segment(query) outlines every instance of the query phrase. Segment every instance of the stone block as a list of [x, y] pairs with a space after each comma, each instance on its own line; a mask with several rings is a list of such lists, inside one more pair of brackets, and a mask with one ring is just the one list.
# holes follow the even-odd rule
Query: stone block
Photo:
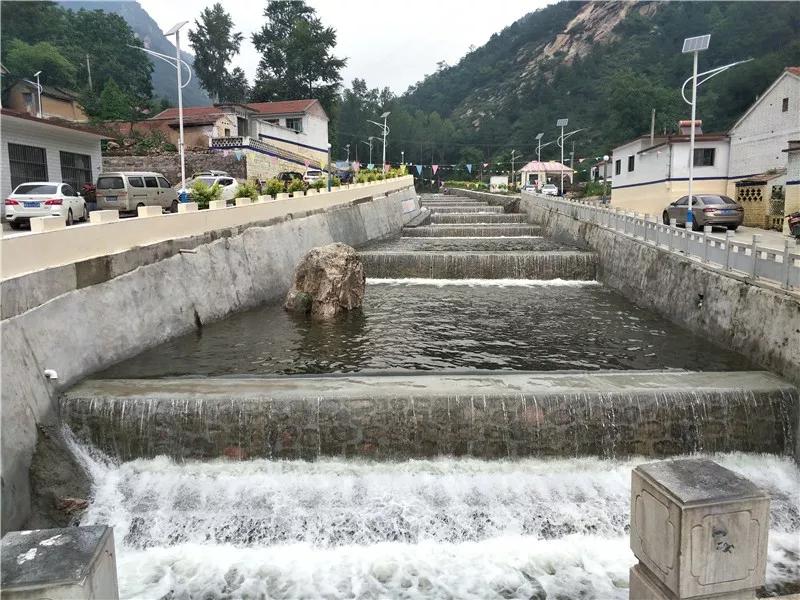
[[31, 600], [45, 598], [54, 600], [91, 599], [115, 599], [119, 597], [113, 531], [110, 527], [103, 526], [90, 526], [11, 532], [2, 538], [2, 595], [4, 600]]
[[198, 212], [198, 204], [195, 202], [187, 202], [183, 203], [178, 203], [178, 213]]
[[287, 192], [282, 192], [284, 193], [280, 193], [276, 194], [276, 200], [284, 200], [289, 198], [290, 196], [291, 195]]
[[215, 200], [209, 202], [209, 210], [214, 210], [223, 209], [227, 207], [227, 201], [223, 200]]
[[311, 195], [318, 194], [319, 192], [319, 190], [315, 188], [309, 188], [306, 192], [307, 195]]
[[631, 548], [643, 567], [675, 598], [685, 599], [719, 595], [725, 598], [754, 597], [754, 589], [764, 584], [769, 520], [769, 496], [751, 482], [707, 459], [684, 459], [640, 465], [633, 470], [631, 496]]
[[235, 199], [235, 203], [237, 207], [240, 206], [246, 206], [252, 204], [252, 202], [251, 198], [240, 197]]
[[112, 222], [119, 220], [119, 211], [110, 209], [108, 210], [102, 210], [92, 211], [90, 214], [90, 223], [95, 224], [100, 224]]
[[47, 216], [45, 217], [38, 217], [30, 219], [30, 228], [32, 233], [39, 233], [56, 230], [63, 229], [67, 226], [64, 218], [60, 216]]
[[163, 210], [161, 206], [139, 206], [137, 209], [138, 217], [154, 217], [163, 215]]

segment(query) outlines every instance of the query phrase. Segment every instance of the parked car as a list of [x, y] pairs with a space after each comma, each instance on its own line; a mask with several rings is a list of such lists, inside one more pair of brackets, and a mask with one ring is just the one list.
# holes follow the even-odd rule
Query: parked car
[[[692, 211], [693, 221], [693, 229], [697, 231], [701, 229], [706, 225], [722, 227], [735, 231], [742, 223], [744, 214], [744, 208], [728, 196], [721, 195], [704, 194], [694, 196]], [[663, 211], [662, 218], [664, 224], [669, 224], [671, 219], [676, 219], [678, 225], [685, 226], [687, 216], [688, 196], [684, 196], [671, 204]]]
[[197, 182], [201, 182], [210, 187], [215, 184], [219, 185], [221, 189], [220, 199], [226, 201], [235, 199], [239, 184], [237, 180], [229, 176], [208, 176], [202, 175], [186, 181], [186, 187], [177, 190], [178, 196], [185, 190], [190, 198], [192, 194], [192, 186]]
[[17, 186], [4, 203], [6, 220], [12, 229], [20, 229], [22, 225], [30, 225], [30, 219], [35, 217], [58, 216], [63, 217], [67, 225], [71, 225], [76, 221], [85, 221], [88, 217], [88, 210], [84, 199], [73, 189], [71, 185], [59, 182], [28, 182]]
[[292, 181], [297, 180], [303, 181], [303, 176], [301, 173], [292, 171], [285, 171], [280, 173], [275, 177], [282, 182], [285, 190], [288, 188]]
[[327, 174], [321, 170], [317, 169], [307, 169], [303, 177], [303, 181], [308, 184], [316, 182], [317, 180], [324, 179]]
[[542, 186], [541, 191], [542, 194], [546, 195], [559, 196], [559, 188], [555, 184], [547, 183]]
[[206, 171], [202, 171], [191, 174], [191, 179], [195, 179], [199, 177], [230, 177], [230, 174], [228, 172], [219, 170], [210, 170]]
[[110, 172], [99, 174], [96, 187], [97, 209], [115, 209], [121, 212], [136, 212], [139, 206], [160, 206], [173, 212], [177, 212], [178, 196], [176, 191], [162, 174], [155, 172]]

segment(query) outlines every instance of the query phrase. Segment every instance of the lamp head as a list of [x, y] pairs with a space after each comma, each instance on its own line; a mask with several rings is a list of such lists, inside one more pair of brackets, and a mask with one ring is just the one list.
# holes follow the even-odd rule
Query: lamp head
[[536, 140], [541, 140], [544, 134], [543, 131], [542, 133], [538, 133], [535, 137]]
[[603, 161], [606, 162], [608, 162], [610, 158], [608, 155], [604, 155], [603, 157]]
[[566, 127], [568, 124], [568, 119], [566, 118], [562, 118], [557, 120], [557, 127]]
[[390, 111], [386, 111], [388, 112], [384, 112], [380, 117], [381, 118], [385, 118], [389, 116], [391, 114]]
[[38, 77], [42, 72], [41, 70], [33, 74], [34, 77]]
[[166, 36], [172, 35], [178, 32], [182, 27], [188, 23], [188, 21], [183, 21], [178, 23], [171, 28], [166, 32], [163, 34]]
[[706, 34], [701, 36], [686, 38], [683, 45], [682, 53], [689, 53], [703, 51], [709, 49], [710, 39], [710, 34]]

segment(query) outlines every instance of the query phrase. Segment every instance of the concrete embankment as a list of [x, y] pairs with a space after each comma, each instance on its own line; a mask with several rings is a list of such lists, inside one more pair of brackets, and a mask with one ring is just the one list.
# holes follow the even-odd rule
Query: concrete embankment
[[[306, 212], [289, 213], [266, 222], [240, 223], [184, 239], [157, 243], [154, 247], [130, 247], [123, 252], [93, 258], [91, 267], [74, 263], [53, 268], [63, 275], [40, 295], [34, 293], [43, 277], [39, 271], [23, 276], [3, 287], [3, 307], [11, 294], [17, 312], [0, 322], [2, 341], [2, 530], [20, 528], [30, 513], [29, 469], [37, 438], [37, 426], [57, 423], [57, 393], [96, 371], [228, 315], [284, 296], [298, 261], [310, 248], [338, 241], [356, 246], [398, 233], [404, 222], [402, 205], [417, 201], [410, 179], [396, 182], [394, 190]], [[224, 213], [220, 221], [230, 223], [240, 218], [239, 208], [212, 212]], [[163, 216], [181, 231], [181, 218], [196, 219], [191, 213]], [[57, 371], [58, 379], [45, 379], [45, 368]], [[120, 222], [120, 231], [141, 226]], [[160, 218], [132, 220], [156, 223]], [[64, 235], [81, 234], [82, 227]], [[104, 231], [92, 230], [95, 238]], [[207, 222], [213, 215], [200, 215]], [[252, 212], [264, 210], [255, 204]], [[334, 203], [335, 193], [327, 196]], [[240, 209], [249, 214], [250, 206]]]
[[611, 230], [567, 215], [548, 210], [539, 204], [533, 195], [523, 194], [520, 207], [527, 214], [529, 222], [542, 226], [544, 234], [560, 242], [574, 244], [598, 254], [597, 275], [602, 283], [619, 292], [637, 305], [657, 311], [679, 325], [706, 336], [720, 345], [742, 353], [756, 364], [780, 374], [796, 384], [800, 384], [800, 300], [796, 294], [746, 279]]
[[362, 456], [385, 459], [462, 455], [493, 459], [524, 456], [665, 456], [694, 452], [738, 451], [791, 454], [797, 434], [798, 391], [768, 372], [602, 371], [598, 372], [508, 373], [260, 378], [120, 380], [93, 380], [84, 382], [62, 395], [61, 412], [78, 437], [123, 460], [164, 454], [179, 459], [216, 457], [310, 459], [322, 456]]

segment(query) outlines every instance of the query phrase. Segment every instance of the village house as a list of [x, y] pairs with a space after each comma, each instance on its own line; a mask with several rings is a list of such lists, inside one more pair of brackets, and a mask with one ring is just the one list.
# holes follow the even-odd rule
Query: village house
[[[60, 87], [42, 84], [41, 89], [41, 117], [46, 118], [54, 118], [77, 122], [88, 122], [88, 117], [79, 103], [78, 97], [75, 93]], [[20, 77], [13, 77], [5, 73], [3, 78], [2, 107], [18, 112], [24, 112], [32, 116], [39, 116], [39, 99], [36, 82]]]
[[101, 168], [101, 142], [104, 136], [82, 125], [61, 120], [39, 118], [24, 112], [17, 112], [4, 107], [0, 113], [0, 124], [3, 136], [3, 164], [0, 170], [0, 193], [5, 199], [17, 185], [30, 181], [50, 181], [67, 183], [79, 191], [84, 183], [95, 183]]
[[[786, 69], [726, 133], [702, 133], [702, 121], [696, 121], [694, 160], [693, 189], [696, 194], [725, 194], [737, 200], [745, 207], [744, 225], [779, 229], [783, 227], [788, 189], [800, 176], [789, 167], [790, 141], [800, 139], [800, 66]], [[619, 146], [613, 150], [612, 206], [660, 217], [667, 205], [688, 193], [690, 121], [680, 121], [680, 134], [662, 136], [642, 136]]]
[[521, 177], [521, 185], [526, 186], [532, 185], [539, 188], [546, 183], [552, 183], [556, 185], [560, 185], [562, 172], [563, 173], [565, 185], [572, 183], [574, 170], [557, 161], [538, 161], [534, 160], [529, 162], [520, 169]]

